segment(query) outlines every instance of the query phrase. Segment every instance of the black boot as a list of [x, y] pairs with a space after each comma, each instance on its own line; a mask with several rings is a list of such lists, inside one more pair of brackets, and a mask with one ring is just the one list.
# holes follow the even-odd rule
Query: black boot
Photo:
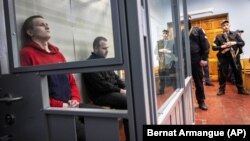
[[243, 95], [249, 95], [249, 93], [244, 89], [241, 90], [240, 91], [239, 89], [238, 94]]
[[205, 103], [206, 102], [203, 102], [199, 103], [199, 108], [203, 110], [208, 110], [208, 108]]

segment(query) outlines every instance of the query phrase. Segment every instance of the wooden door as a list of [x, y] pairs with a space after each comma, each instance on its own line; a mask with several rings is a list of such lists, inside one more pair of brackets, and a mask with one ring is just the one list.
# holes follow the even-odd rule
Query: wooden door
[[217, 81], [218, 79], [218, 65], [217, 67], [218, 62], [217, 55], [216, 57], [217, 51], [212, 51], [212, 45], [215, 38], [217, 34], [222, 32], [221, 26], [221, 22], [224, 20], [228, 19], [228, 14], [220, 14], [222, 15], [211, 16], [197, 19], [193, 19], [192, 21], [192, 25], [195, 26], [201, 27], [206, 33], [208, 40], [210, 44], [209, 60], [209, 64], [210, 78], [212, 81]]

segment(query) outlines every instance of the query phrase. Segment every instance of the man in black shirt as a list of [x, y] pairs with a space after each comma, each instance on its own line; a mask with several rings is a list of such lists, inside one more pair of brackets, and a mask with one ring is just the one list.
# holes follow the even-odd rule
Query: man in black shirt
[[209, 48], [207, 44], [207, 40], [205, 34], [201, 28], [192, 26], [191, 23], [191, 16], [189, 19], [189, 32], [190, 46], [191, 58], [192, 72], [192, 76], [195, 84], [196, 90], [195, 95], [196, 93], [196, 98], [199, 105], [199, 108], [203, 110], [207, 110], [208, 108], [205, 103], [205, 98], [203, 82], [203, 76], [202, 67], [206, 66], [208, 57]]
[[225, 94], [226, 80], [227, 73], [225, 72], [228, 72], [228, 66], [230, 65], [232, 69], [233, 73], [235, 77], [236, 85], [238, 90], [238, 94], [245, 95], [249, 95], [249, 93], [244, 89], [241, 71], [242, 69], [240, 61], [240, 55], [242, 52], [242, 48], [245, 44], [241, 37], [235, 32], [230, 31], [230, 28], [229, 21], [226, 20], [221, 23], [221, 25], [223, 32], [222, 34], [218, 34], [215, 39], [213, 45], [213, 50], [218, 51], [217, 55], [218, 59], [219, 77], [219, 85], [220, 85], [218, 94], [216, 95], [220, 96]]
[[[127, 108], [126, 95], [125, 84], [114, 71], [103, 71], [101, 72], [85, 73], [84, 76], [84, 80], [88, 90], [90, 92], [89, 97], [94, 103], [94, 104], [102, 106], [108, 106], [117, 109], [125, 109]], [[107, 39], [103, 37], [98, 37], [94, 40], [93, 47], [94, 51], [92, 53], [89, 57], [88, 60], [93, 59], [105, 59], [108, 53]]]
[[[113, 109], [127, 109], [127, 99], [126, 95], [125, 84], [120, 78], [114, 71], [104, 71], [100, 72], [96, 72], [86, 73], [83, 74], [86, 87], [88, 91], [88, 96], [92, 101], [95, 105], [103, 106], [107, 106]], [[93, 43], [93, 51], [89, 57], [88, 60], [97, 59], [105, 59], [108, 53], [108, 49], [107, 40], [105, 37], [96, 37]], [[123, 120], [124, 124], [125, 131], [126, 137], [126, 141], [129, 141], [128, 120], [126, 119]]]

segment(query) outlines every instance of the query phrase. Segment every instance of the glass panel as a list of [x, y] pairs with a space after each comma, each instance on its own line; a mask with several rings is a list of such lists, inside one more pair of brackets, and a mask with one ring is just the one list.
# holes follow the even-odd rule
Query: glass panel
[[93, 49], [93, 41], [96, 37], [101, 36], [102, 36], [108, 39], [109, 45], [109, 52], [107, 56], [107, 58], [114, 58], [115, 56], [114, 50], [112, 25], [110, 0], [101, 0], [97, 1], [89, 0], [74, 0], [71, 2], [72, 6], [71, 8], [72, 12], [72, 16], [75, 22], [73, 24], [74, 40], [76, 52], [75, 57], [76, 55], [76, 60], [85, 60], [90, 54]]
[[[91, 108], [112, 109], [122, 109], [127, 110], [126, 82], [125, 84], [125, 70], [110, 70], [100, 71], [100, 69], [96, 72], [79, 73], [51, 74], [47, 75], [48, 88], [50, 100], [50, 107], [61, 107], [65, 106], [65, 108], [70, 107], [77, 107], [79, 106], [70, 103], [71, 100], [75, 100], [80, 103], [80, 108]], [[66, 105], [61, 105], [64, 103]]]
[[177, 75], [176, 64], [178, 63], [177, 54], [177, 48], [175, 44], [175, 39], [174, 41], [175, 34], [173, 28], [173, 20], [171, 8], [171, 0], [148, 0], [149, 10], [150, 27], [151, 39], [151, 44], [153, 52], [154, 72], [156, 85], [157, 95], [157, 110], [167, 101], [169, 97], [173, 94], [177, 87], [177, 78], [176, 73]]
[[[20, 57], [26, 56], [24, 57], [33, 63], [27, 65], [37, 65], [57, 63], [61, 63], [65, 59], [53, 60], [49, 60], [48, 57], [44, 58], [39, 58], [39, 54], [46, 54], [52, 56], [58, 56], [62, 58], [61, 55], [54, 55], [58, 53], [53, 48], [54, 46], [58, 48], [65, 58], [66, 62], [78, 61], [82, 61], [87, 59], [91, 54], [93, 50], [93, 42], [95, 38], [101, 36], [105, 37], [108, 41], [109, 52], [105, 58], [114, 58], [115, 56], [113, 33], [112, 17], [111, 12], [111, 0], [100, 0], [96, 1], [90, 0], [54, 0], [53, 2], [50, 0], [44, 0], [40, 1], [36, 0], [16, 0], [15, 5], [16, 23], [18, 48], [19, 52], [24, 46], [29, 46], [33, 49], [27, 49], [29, 53], [24, 51]], [[29, 17], [35, 15], [41, 15], [44, 19], [37, 21], [36, 26], [33, 19], [32, 24], [32, 28], [26, 28], [26, 34], [29, 30], [28, 35], [32, 36], [32, 40], [40, 44], [40, 45], [36, 46], [41, 49], [38, 49], [34, 50], [34, 44], [26, 45], [27, 41], [25, 41], [21, 32], [22, 27], [25, 20]], [[41, 48], [41, 44], [45, 44], [48, 40], [52, 45], [47, 50], [42, 49]], [[44, 30], [49, 38], [43, 39], [39, 38], [44, 35], [37, 34], [39, 30]], [[32, 55], [31, 57], [30, 53], [32, 50], [35, 52], [40, 52]], [[39, 59], [46, 60], [48, 61], [39, 61]], [[48, 24], [48, 26], [41, 25], [43, 24]], [[50, 5], [54, 2], [53, 6]]]

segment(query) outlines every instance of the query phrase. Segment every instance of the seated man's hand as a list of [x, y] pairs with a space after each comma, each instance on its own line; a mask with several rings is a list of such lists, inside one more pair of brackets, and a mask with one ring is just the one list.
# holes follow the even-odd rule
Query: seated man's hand
[[69, 106], [69, 104], [67, 103], [63, 103], [63, 107], [62, 105], [63, 108], [68, 108]]
[[78, 108], [80, 103], [76, 100], [69, 100], [68, 103], [70, 108]]

